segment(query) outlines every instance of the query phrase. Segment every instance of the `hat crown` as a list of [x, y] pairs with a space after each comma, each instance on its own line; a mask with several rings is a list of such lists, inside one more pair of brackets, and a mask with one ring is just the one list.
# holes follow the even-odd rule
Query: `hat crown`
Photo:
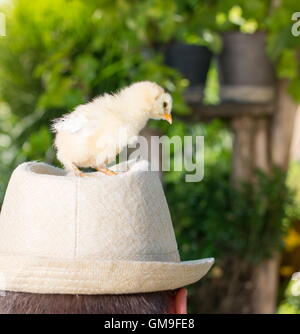
[[43, 163], [31, 162], [20, 165], [13, 173], [6, 194], [0, 218], [0, 253], [64, 259], [120, 260], [133, 261], [150, 261], [179, 262], [180, 260], [170, 215], [158, 173], [145, 170], [146, 162], [128, 162], [128, 171], [111, 177], [95, 172], [92, 177], [86, 177], [82, 178], [65, 175], [65, 171]]

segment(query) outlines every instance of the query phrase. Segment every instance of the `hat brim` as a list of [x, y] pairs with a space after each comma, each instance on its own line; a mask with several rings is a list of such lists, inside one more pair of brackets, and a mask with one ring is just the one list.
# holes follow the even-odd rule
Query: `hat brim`
[[128, 294], [159, 291], [176, 289], [193, 283], [201, 279], [209, 270], [214, 262], [214, 258], [209, 258], [191, 261], [173, 262], [161, 262], [149, 261], [145, 262], [137, 261], [126, 261], [120, 260], [116, 261], [86, 260], [75, 260], [69, 259], [65, 260], [47, 259], [49, 258], [0, 255], [0, 289], [8, 291], [36, 293], [51, 294]]

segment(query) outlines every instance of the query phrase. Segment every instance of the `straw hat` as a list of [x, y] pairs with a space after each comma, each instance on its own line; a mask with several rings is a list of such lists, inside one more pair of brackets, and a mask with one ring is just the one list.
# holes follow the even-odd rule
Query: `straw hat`
[[148, 171], [148, 162], [128, 162], [127, 171], [111, 177], [96, 172], [90, 177], [83, 178], [66, 175], [64, 171], [43, 163], [30, 162], [19, 165], [13, 173], [5, 197], [0, 219], [0, 290], [37, 293], [66, 294], [120, 294], [158, 291], [179, 288], [195, 282], [206, 274], [214, 262], [211, 258], [192, 261], [181, 262], [165, 196], [157, 173]]

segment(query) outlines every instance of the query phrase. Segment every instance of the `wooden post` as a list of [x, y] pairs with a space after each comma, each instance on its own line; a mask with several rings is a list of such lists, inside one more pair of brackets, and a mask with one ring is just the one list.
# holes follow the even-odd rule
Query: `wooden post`
[[237, 117], [232, 120], [231, 124], [234, 134], [233, 154], [232, 177], [232, 181], [235, 186], [239, 186], [243, 182], [248, 182], [252, 179], [253, 163], [253, 148], [254, 126], [254, 119], [250, 116], [244, 116], [240, 117]]
[[[250, 116], [234, 117], [231, 123], [235, 135], [234, 144], [232, 178], [234, 186], [246, 181], [250, 182], [254, 180], [254, 169], [258, 168], [268, 173], [270, 170], [271, 165], [276, 165], [286, 172], [289, 164], [290, 149], [292, 138], [296, 113], [297, 109], [297, 105], [287, 93], [288, 80], [278, 81], [276, 109], [272, 118], [254, 118]], [[278, 271], [280, 260], [279, 254], [274, 254], [274, 256], [258, 265], [254, 268], [252, 280], [253, 287], [252, 298], [251, 302], [253, 313], [275, 313], [278, 283]]]
[[276, 306], [278, 283], [278, 274], [280, 259], [280, 254], [275, 254], [274, 256], [266, 260], [255, 266], [253, 273], [252, 280], [253, 288], [252, 299], [251, 301], [253, 313], [262, 314], [273, 314], [276, 310]]
[[259, 169], [267, 173], [270, 171], [270, 164], [269, 131], [269, 120], [266, 118], [258, 118], [255, 122], [254, 148], [254, 167]]
[[287, 92], [289, 81], [287, 80], [282, 80], [278, 82], [277, 93], [277, 103], [274, 116], [272, 121], [271, 128], [271, 160], [273, 164], [279, 167], [284, 171], [286, 171], [288, 167], [290, 154], [290, 150], [297, 110], [298, 106], [295, 102]]
[[[277, 93], [277, 100], [275, 112], [269, 124], [270, 129], [268, 141], [268, 125], [257, 121], [257, 126], [258, 132], [256, 138], [256, 144], [257, 150], [255, 156], [256, 166], [267, 172], [270, 164], [281, 168], [283, 172], [287, 171], [289, 162], [290, 150], [294, 127], [294, 123], [297, 109], [297, 105], [287, 93], [288, 81], [284, 80], [278, 82]], [[277, 293], [278, 285], [278, 271], [280, 263], [280, 254], [274, 254], [271, 258], [263, 262], [254, 268], [253, 277], [253, 287], [252, 302], [254, 313], [274, 313], [276, 308]], [[270, 156], [268, 156], [268, 145], [270, 148]]]

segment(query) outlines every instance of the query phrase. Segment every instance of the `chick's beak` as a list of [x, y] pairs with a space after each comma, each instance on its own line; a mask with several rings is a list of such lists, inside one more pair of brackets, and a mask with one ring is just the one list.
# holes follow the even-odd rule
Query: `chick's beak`
[[170, 124], [172, 124], [172, 118], [171, 114], [167, 113], [164, 114], [164, 119]]

